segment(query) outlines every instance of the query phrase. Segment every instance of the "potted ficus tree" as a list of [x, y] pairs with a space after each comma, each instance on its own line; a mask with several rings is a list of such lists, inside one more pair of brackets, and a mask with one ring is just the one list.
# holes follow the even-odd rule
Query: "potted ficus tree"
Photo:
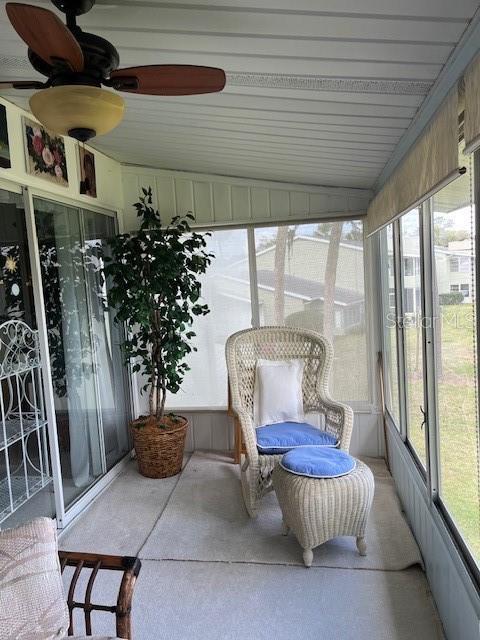
[[200, 301], [201, 290], [200, 275], [205, 273], [213, 257], [206, 249], [206, 234], [191, 231], [190, 223], [195, 217], [190, 214], [174, 217], [168, 226], [162, 226], [159, 212], [152, 205], [152, 190], [143, 188], [143, 195], [135, 205], [141, 223], [138, 232], [117, 235], [110, 242], [111, 256], [105, 258], [105, 273], [110, 282], [108, 302], [116, 311], [116, 321], [126, 325], [124, 353], [134, 372], [141, 372], [146, 380], [140, 391], [149, 393], [149, 413], [134, 420], [130, 425], [140, 473], [146, 477], [161, 478], [177, 474], [181, 469], [188, 421], [183, 417], [165, 411], [166, 394], [179, 392], [185, 373], [190, 369], [185, 358], [196, 349], [191, 343], [195, 335], [192, 329], [194, 318], [209, 313], [208, 306]]

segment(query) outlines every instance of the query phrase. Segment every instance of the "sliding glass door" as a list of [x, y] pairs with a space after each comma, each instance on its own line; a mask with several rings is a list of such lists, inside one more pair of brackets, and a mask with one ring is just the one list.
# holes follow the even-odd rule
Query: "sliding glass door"
[[121, 335], [106, 305], [107, 287], [103, 270], [103, 259], [106, 239], [114, 233], [114, 219], [108, 216], [67, 206], [34, 197], [34, 206], [47, 329], [49, 352], [62, 473], [64, 499], [66, 508], [85, 491], [128, 451], [128, 414], [127, 407], [128, 397], [120, 352]]
[[25, 218], [24, 201], [20, 191], [0, 189], [0, 528], [15, 526], [19, 522], [39, 516], [55, 516], [54, 486], [50, 455], [51, 445], [45, 417], [42, 389], [42, 373], [35, 344], [36, 320]]
[[93, 338], [93, 351], [103, 437], [106, 470], [108, 470], [129, 451], [129, 442], [127, 426], [129, 420], [129, 399], [121, 348], [123, 337], [123, 330], [114, 320], [114, 314], [107, 306], [108, 283], [103, 276], [104, 257], [111, 253], [106, 241], [115, 234], [115, 221], [113, 217], [83, 210], [84, 263], [86, 278], [86, 286], [90, 316], [90, 326]]

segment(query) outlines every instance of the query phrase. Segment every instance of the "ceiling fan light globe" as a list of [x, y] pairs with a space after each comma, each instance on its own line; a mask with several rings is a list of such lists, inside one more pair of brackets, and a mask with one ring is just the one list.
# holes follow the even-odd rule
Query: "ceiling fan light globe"
[[29, 102], [32, 113], [46, 128], [58, 134], [71, 136], [77, 139], [84, 141], [96, 135], [104, 135], [119, 125], [123, 118], [124, 112], [124, 101], [119, 94], [96, 87], [81, 85], [65, 85], [47, 88], [36, 93], [31, 97]]

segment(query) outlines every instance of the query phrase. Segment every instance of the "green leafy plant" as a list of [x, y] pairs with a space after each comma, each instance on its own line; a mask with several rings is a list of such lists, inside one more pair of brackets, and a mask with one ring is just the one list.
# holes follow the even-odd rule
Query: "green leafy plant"
[[177, 393], [189, 368], [185, 360], [188, 354], [197, 349], [191, 343], [196, 334], [191, 330], [195, 317], [205, 315], [209, 312], [208, 305], [201, 303], [201, 286], [199, 276], [205, 273], [214, 256], [206, 250], [208, 233], [196, 233], [191, 230], [190, 223], [195, 217], [191, 214], [174, 217], [168, 226], [162, 227], [159, 212], [152, 207], [152, 190], [143, 188], [143, 195], [135, 205], [141, 223], [139, 231], [133, 234], [121, 234], [110, 240], [111, 256], [105, 258], [106, 263], [105, 274], [111, 284], [108, 296], [108, 304], [116, 309], [116, 321], [126, 325], [127, 333], [124, 348], [126, 361], [132, 363], [134, 371], [141, 371], [149, 378], [141, 391], [149, 391], [149, 412], [161, 423], [164, 417], [166, 392]]

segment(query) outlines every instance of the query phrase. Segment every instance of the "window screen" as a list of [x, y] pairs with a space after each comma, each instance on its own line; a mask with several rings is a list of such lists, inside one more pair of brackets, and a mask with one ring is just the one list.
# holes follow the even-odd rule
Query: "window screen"
[[168, 395], [167, 406], [170, 410], [176, 408], [212, 407], [219, 408], [227, 406], [227, 377], [225, 359], [225, 343], [229, 335], [237, 331], [251, 326], [251, 312], [247, 233], [246, 229], [214, 231], [208, 241], [208, 250], [216, 255], [202, 281], [202, 300], [209, 305], [210, 313], [203, 317], [196, 318], [193, 327], [196, 337], [194, 343], [198, 350], [190, 355], [187, 362], [191, 368], [186, 374], [181, 390], [174, 395]]
[[476, 346], [475, 235], [475, 212], [471, 188], [471, 175], [470, 156], [463, 156], [467, 166], [467, 173], [447, 186], [433, 198], [434, 266], [433, 290], [436, 337], [436, 368], [439, 440], [440, 497], [477, 561], [480, 561], [479, 455]]
[[255, 244], [260, 321], [261, 325], [283, 325], [307, 328], [327, 335], [333, 343], [335, 356], [331, 386], [333, 397], [347, 401], [368, 401], [368, 383], [366, 349], [363, 230], [361, 221], [340, 222], [261, 228], [255, 229]]

